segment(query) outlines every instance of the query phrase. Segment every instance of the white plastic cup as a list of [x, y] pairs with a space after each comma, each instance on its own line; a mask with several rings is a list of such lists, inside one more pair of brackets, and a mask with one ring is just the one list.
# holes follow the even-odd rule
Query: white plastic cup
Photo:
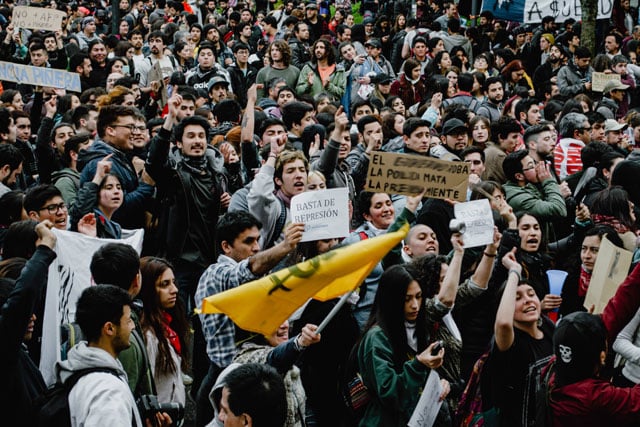
[[549, 282], [550, 294], [560, 296], [562, 293], [562, 289], [568, 274], [566, 271], [558, 270], [549, 270], [546, 272]]

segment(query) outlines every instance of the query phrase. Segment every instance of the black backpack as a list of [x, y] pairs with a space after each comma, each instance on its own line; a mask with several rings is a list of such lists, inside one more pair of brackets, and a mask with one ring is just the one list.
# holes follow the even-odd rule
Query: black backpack
[[44, 427], [51, 426], [62, 427], [71, 425], [70, 411], [68, 398], [71, 391], [80, 378], [88, 374], [96, 372], [104, 372], [109, 373], [119, 378], [118, 371], [115, 369], [104, 367], [94, 367], [77, 371], [70, 376], [64, 383], [56, 383], [43, 395], [36, 401], [35, 407], [37, 412], [36, 417], [38, 427]]

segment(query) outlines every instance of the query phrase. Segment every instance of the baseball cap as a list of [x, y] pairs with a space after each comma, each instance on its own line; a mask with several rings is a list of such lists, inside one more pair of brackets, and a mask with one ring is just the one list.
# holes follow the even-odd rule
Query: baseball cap
[[631, 86], [622, 83], [621, 81], [617, 80], [609, 80], [605, 85], [603, 91], [604, 94], [610, 93], [611, 91], [616, 90], [626, 90]]
[[370, 46], [378, 48], [382, 48], [382, 45], [379, 39], [375, 38], [372, 38], [365, 42], [365, 46]]
[[616, 120], [612, 119], [606, 119], [604, 123], [605, 134], [611, 131], [618, 131], [626, 129], [628, 125], [619, 123]]
[[219, 84], [222, 84], [228, 87], [229, 83], [224, 77], [216, 75], [209, 81], [207, 87], [208, 91], [212, 91], [210, 90], [215, 86]]
[[456, 118], [448, 119], [444, 124], [442, 128], [442, 135], [450, 135], [454, 134], [458, 131], [462, 130], [468, 133], [468, 128], [465, 123], [461, 120]]

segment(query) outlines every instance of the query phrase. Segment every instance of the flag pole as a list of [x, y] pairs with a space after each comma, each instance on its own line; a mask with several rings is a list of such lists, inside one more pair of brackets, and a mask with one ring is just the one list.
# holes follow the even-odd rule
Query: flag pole
[[347, 293], [343, 295], [330, 312], [318, 327], [315, 334], [320, 334], [322, 331], [335, 316], [342, 307], [348, 300], [354, 291]]

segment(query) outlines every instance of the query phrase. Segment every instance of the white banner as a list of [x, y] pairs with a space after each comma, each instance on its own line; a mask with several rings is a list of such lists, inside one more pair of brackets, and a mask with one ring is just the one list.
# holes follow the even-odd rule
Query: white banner
[[349, 225], [348, 188], [335, 188], [324, 190], [304, 192], [293, 197], [290, 204], [291, 218], [294, 222], [305, 224], [305, 230], [303, 234], [302, 242], [325, 239], [345, 237], [349, 234]]
[[[567, 19], [572, 18], [578, 21], [582, 21], [582, 9], [580, 0], [526, 0], [524, 8], [524, 23], [540, 23], [545, 16], [551, 16], [555, 17], [555, 21], [559, 23], [564, 23]], [[598, 14], [597, 19], [608, 19], [611, 15], [613, 7], [613, 0], [598, 0]]]
[[81, 86], [79, 74], [51, 68], [31, 66], [0, 61], [0, 80], [8, 81], [23, 84], [27, 84], [37, 86], [60, 88], [75, 92], [81, 92]]
[[47, 290], [44, 315], [44, 323], [41, 352], [40, 369], [46, 382], [49, 386], [55, 382], [54, 364], [60, 360], [60, 328], [62, 324], [75, 321], [75, 312], [76, 302], [84, 289], [93, 285], [90, 270], [90, 264], [93, 254], [103, 245], [114, 242], [129, 244], [139, 253], [141, 252], [144, 233], [143, 229], [133, 230], [123, 230], [123, 239], [117, 240], [92, 238], [76, 232], [53, 230], [57, 238], [55, 250], [57, 257], [49, 267]]

